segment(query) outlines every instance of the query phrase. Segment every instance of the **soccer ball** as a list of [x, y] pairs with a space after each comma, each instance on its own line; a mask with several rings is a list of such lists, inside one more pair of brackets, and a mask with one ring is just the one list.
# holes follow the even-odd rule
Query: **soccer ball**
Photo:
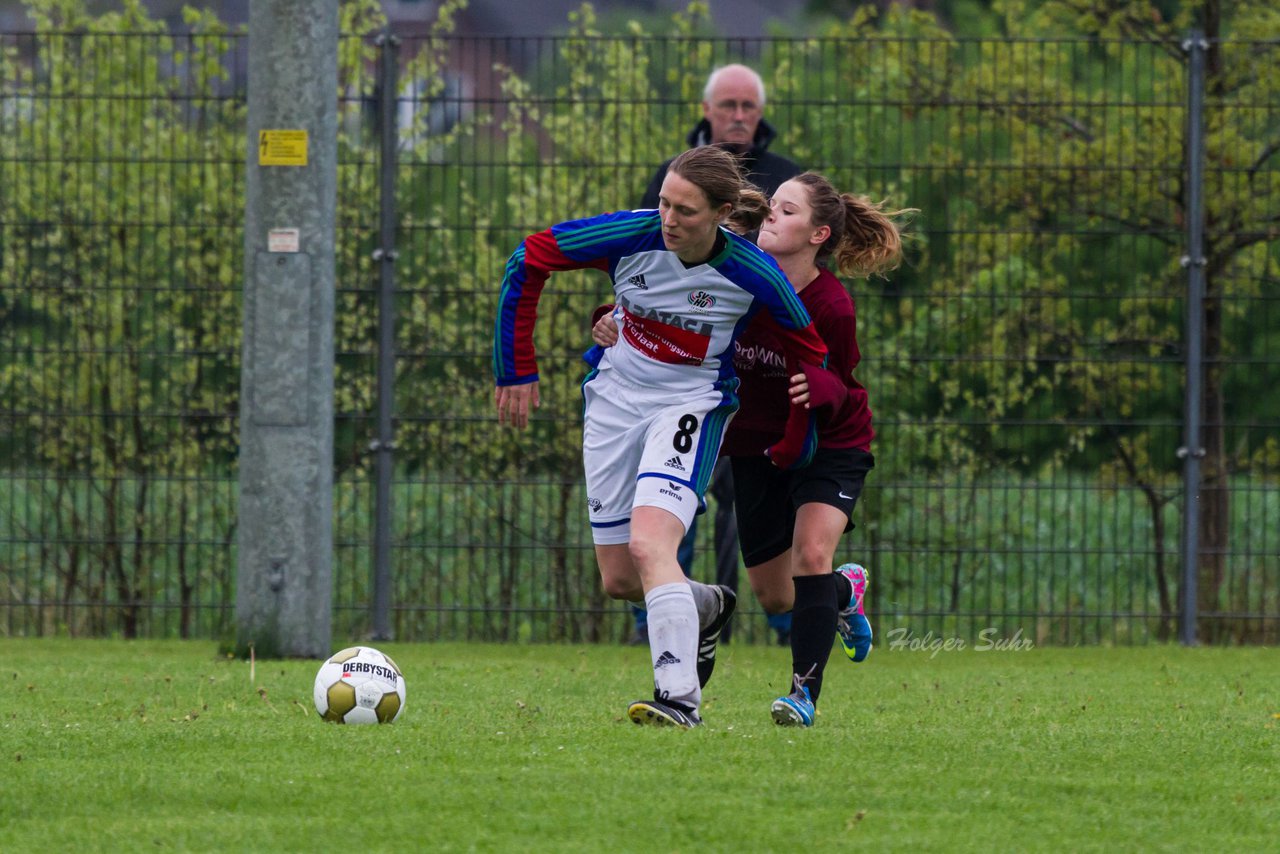
[[406, 696], [405, 682], [401, 671], [391, 658], [371, 647], [358, 646], [345, 649], [333, 655], [321, 665], [315, 679], [313, 695], [315, 707], [324, 720], [338, 723], [365, 724], [394, 722], [403, 709]]

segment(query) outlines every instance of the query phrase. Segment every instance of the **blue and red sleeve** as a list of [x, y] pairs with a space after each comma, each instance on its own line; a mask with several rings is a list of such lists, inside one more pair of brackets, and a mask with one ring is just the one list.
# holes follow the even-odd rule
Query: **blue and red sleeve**
[[495, 323], [492, 363], [496, 384], [502, 386], [532, 383], [539, 379], [533, 340], [539, 298], [549, 276], [556, 271], [587, 268], [607, 269], [607, 261], [602, 259], [576, 260], [562, 253], [552, 229], [528, 236], [508, 259], [500, 292]]

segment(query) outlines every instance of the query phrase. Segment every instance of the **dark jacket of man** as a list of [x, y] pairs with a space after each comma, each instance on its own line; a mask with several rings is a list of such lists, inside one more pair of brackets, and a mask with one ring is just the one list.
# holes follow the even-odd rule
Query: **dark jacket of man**
[[[758, 124], [751, 149], [741, 159], [748, 180], [762, 190], [767, 195], [771, 196], [783, 182], [803, 172], [799, 166], [787, 158], [766, 151], [776, 137], [776, 131], [762, 118]], [[641, 201], [640, 208], [656, 208], [661, 187], [671, 160], [667, 160], [660, 166], [650, 183]], [[708, 144], [710, 140], [710, 124], [704, 117], [686, 137], [690, 148]]]

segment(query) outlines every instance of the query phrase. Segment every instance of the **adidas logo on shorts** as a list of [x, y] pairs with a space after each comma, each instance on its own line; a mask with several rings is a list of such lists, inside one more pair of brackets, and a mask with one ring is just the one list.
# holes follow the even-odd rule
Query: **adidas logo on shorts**
[[664, 466], [684, 473], [686, 470], [678, 456], [671, 458], [664, 463]]

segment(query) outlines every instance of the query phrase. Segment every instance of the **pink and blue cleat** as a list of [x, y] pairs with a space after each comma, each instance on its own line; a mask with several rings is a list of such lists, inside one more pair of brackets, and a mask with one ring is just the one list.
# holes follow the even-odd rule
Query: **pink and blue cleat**
[[851, 584], [853, 592], [849, 604], [839, 612], [837, 630], [845, 653], [852, 662], [859, 663], [865, 660], [871, 651], [873, 635], [871, 626], [865, 615], [863, 605], [870, 574], [864, 567], [855, 563], [848, 563], [839, 567], [836, 572], [845, 576]]

